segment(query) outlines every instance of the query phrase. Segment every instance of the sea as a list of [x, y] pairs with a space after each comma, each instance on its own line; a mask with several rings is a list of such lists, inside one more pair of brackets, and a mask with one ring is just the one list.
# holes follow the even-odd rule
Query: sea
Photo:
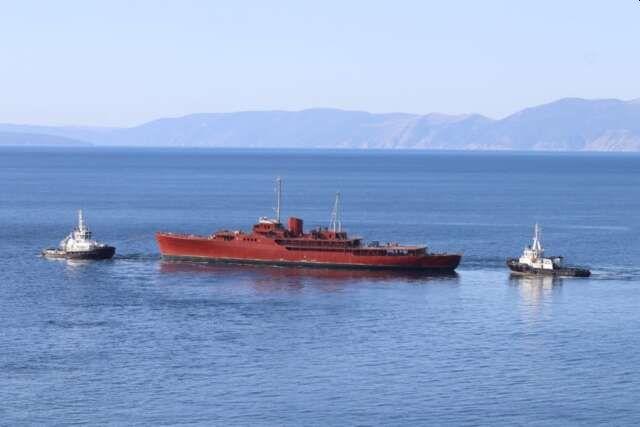
[[[403, 151], [86, 148], [4, 148], [0, 148], [0, 425], [195, 425], [244, 426], [447, 425], [639, 425], [640, 417], [640, 154]], [[274, 178], [284, 179], [283, 215], [303, 217], [306, 228], [328, 225], [335, 192], [343, 196], [343, 228], [370, 241], [426, 244], [432, 252], [463, 252], [463, 260], [454, 276], [169, 262], [161, 259], [154, 237], [156, 230], [208, 234], [218, 229], [250, 229], [260, 216], [274, 216]], [[591, 267], [591, 278], [512, 278], [504, 260], [519, 255], [531, 239], [535, 222], [540, 224], [547, 254], [563, 255], [569, 263]], [[75, 226], [78, 209], [82, 209], [95, 238], [118, 247], [114, 260], [91, 262], [42, 259], [40, 249], [56, 245]]]

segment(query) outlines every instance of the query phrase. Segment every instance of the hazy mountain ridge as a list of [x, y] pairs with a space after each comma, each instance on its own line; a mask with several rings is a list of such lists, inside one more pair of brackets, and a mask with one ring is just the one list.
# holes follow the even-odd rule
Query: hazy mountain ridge
[[640, 151], [640, 100], [624, 101], [613, 99], [589, 100], [574, 98], [566, 98], [551, 103], [525, 109], [500, 120], [494, 120], [477, 114], [463, 115], [448, 115], [435, 113], [424, 115], [397, 113], [379, 114], [331, 109], [311, 109], [294, 112], [282, 111], [254, 111], [231, 113], [204, 113], [175, 118], [163, 118], [130, 128], [47, 127], [24, 125], [0, 125], [0, 144], [4, 134], [11, 132], [52, 135], [86, 141], [98, 145], [118, 146], [203, 147], [348, 148], [486, 150], [629, 151]]
[[91, 143], [96, 136], [106, 132], [110, 132], [120, 128], [106, 127], [74, 126], [44, 126], [24, 124], [6, 124], [0, 123], [0, 132], [7, 133], [41, 134], [57, 136]]
[[88, 146], [93, 145], [88, 142], [61, 136], [37, 133], [11, 132], [0, 132], [0, 146], [76, 146]]

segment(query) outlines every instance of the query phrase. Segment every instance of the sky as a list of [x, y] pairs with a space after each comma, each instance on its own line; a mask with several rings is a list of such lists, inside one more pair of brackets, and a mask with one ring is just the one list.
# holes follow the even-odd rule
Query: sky
[[477, 113], [499, 119], [520, 109], [567, 97], [632, 99], [640, 97], [640, 0], [435, 1], [427, 0], [280, 1], [99, 0], [14, 1], [0, 0], [0, 123], [100, 126], [131, 126], [162, 117], [180, 116], [194, 113], [257, 110], [296, 110], [325, 107], [376, 112], [438, 113]]

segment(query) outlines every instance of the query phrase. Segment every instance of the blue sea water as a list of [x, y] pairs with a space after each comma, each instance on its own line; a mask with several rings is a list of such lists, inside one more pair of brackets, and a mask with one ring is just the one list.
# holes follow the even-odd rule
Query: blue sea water
[[[1, 148], [0, 161], [0, 424], [45, 424], [158, 425], [165, 424], [238, 425], [634, 425], [640, 423], [640, 156], [631, 154], [592, 154], [306, 151]], [[152, 234], [158, 230], [210, 233], [218, 228], [247, 229], [261, 215], [272, 215], [274, 203], [273, 178], [285, 178], [284, 214], [304, 217], [306, 227], [328, 224], [334, 191], [344, 194], [344, 226], [352, 233], [376, 240], [426, 244], [435, 251], [463, 251], [464, 259], [455, 277], [175, 263], [161, 261]], [[569, 261], [593, 267], [590, 279], [520, 279], [510, 277], [503, 260], [518, 254], [529, 241], [534, 221], [542, 224], [547, 252], [565, 255]], [[97, 239], [117, 245], [116, 259], [102, 262], [51, 261], [37, 257], [40, 248], [56, 244], [73, 227], [77, 208], [82, 208]]]

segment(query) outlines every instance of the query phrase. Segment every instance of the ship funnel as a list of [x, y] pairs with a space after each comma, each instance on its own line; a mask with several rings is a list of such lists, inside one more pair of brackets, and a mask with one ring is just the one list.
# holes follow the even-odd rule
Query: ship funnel
[[288, 220], [288, 228], [292, 236], [297, 237], [302, 235], [303, 233], [303, 220], [295, 217], [290, 217]]

